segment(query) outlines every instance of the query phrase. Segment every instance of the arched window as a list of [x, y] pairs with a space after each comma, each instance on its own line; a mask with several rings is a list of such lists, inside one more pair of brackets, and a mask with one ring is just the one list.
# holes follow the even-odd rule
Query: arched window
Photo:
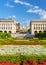
[[38, 31], [34, 31], [35, 35], [37, 32]]
[[10, 30], [9, 33], [12, 33]]
[[1, 30], [0, 32], [2, 32]]
[[42, 31], [39, 31], [40, 34]]
[[7, 31], [3, 31], [6, 33], [7, 33]]

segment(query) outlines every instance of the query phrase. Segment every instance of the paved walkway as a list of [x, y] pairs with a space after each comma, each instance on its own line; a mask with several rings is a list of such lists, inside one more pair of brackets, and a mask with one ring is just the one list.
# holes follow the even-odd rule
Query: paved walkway
[[30, 41], [28, 40], [14, 40], [17, 41]]
[[29, 37], [34, 37], [34, 35], [28, 33], [24, 34], [17, 33], [15, 34], [11, 34], [13, 38], [14, 37], [26, 37], [31, 38]]

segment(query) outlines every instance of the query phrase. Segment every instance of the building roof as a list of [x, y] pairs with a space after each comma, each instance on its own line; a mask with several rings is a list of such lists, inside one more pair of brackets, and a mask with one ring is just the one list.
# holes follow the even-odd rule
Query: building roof
[[33, 21], [34, 22], [38, 22], [36, 21], [41, 22], [39, 21], [43, 22], [42, 21], [46, 22], [46, 19], [33, 19], [35, 20], [31, 20], [31, 23]]
[[13, 22], [15, 21], [10, 18], [0, 18], [0, 22], [3, 22], [1, 21], [6, 22], [4, 21], [9, 22]]

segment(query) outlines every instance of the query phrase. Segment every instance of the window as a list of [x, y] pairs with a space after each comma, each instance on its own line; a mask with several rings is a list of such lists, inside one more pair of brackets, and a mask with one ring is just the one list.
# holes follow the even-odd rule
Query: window
[[37, 25], [40, 26], [40, 24]]
[[4, 28], [5, 30], [5, 27]]
[[43, 26], [44, 28], [44, 23]]
[[3, 27], [2, 28], [3, 30]]
[[44, 31], [44, 26], [43, 29]]
[[7, 30], [7, 27], [6, 28]]
[[42, 28], [42, 23], [41, 26]]
[[40, 27], [37, 28], [40, 29]]
[[2, 25], [3, 27], [3, 24]]

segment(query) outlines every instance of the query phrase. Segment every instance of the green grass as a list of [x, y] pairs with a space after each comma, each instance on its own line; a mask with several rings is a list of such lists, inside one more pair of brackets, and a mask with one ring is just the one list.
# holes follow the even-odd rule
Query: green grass
[[42, 46], [44, 47], [45, 48], [46, 48], [46, 44]]

